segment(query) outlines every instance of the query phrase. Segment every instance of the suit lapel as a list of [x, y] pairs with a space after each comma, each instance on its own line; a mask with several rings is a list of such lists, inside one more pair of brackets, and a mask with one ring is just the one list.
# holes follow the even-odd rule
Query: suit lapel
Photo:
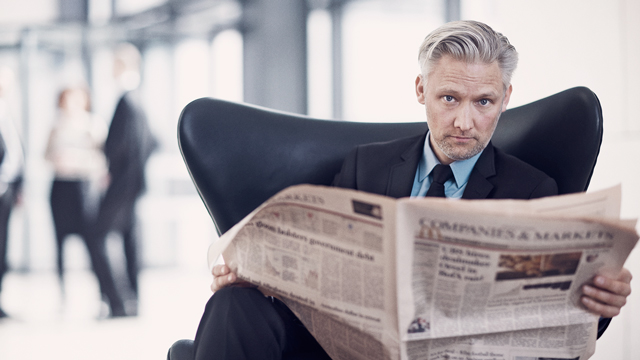
[[[420, 141], [415, 142], [403, 152], [398, 163], [391, 165], [387, 190], [386, 195], [391, 197], [398, 198], [410, 196], [418, 164], [423, 152], [426, 135], [423, 135]], [[493, 190], [494, 186], [487, 178], [494, 176], [496, 174], [494, 158], [494, 149], [492, 143], [490, 142], [484, 150], [471, 173], [465, 190], [462, 197], [464, 199], [486, 199], [489, 193]]]
[[464, 199], [486, 199], [488, 195], [494, 187], [494, 185], [486, 179], [496, 174], [494, 159], [494, 149], [491, 142], [489, 143], [480, 156], [474, 168], [471, 173], [466, 187], [462, 197]]
[[397, 198], [410, 196], [416, 172], [417, 167], [423, 153], [426, 134], [424, 134], [420, 141], [413, 142], [413, 144], [404, 152], [400, 155], [401, 160], [397, 163], [392, 165], [389, 174], [389, 180], [386, 192], [386, 195]]

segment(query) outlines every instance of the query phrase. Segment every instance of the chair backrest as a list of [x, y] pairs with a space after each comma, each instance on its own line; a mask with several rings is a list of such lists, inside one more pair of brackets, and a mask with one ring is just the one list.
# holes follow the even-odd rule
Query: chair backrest
[[[313, 119], [303, 116], [242, 104], [202, 97], [188, 104], [181, 113], [178, 128], [178, 141], [185, 162], [196, 187], [219, 232], [223, 233], [275, 193], [291, 185], [304, 184], [330, 185], [346, 154], [358, 144], [390, 140], [425, 133], [427, 129], [426, 123], [363, 123]], [[602, 138], [602, 111], [596, 95], [586, 87], [577, 87], [507, 111], [502, 116], [493, 138], [494, 145], [543, 171], [557, 181], [561, 194], [583, 191], [587, 189], [599, 151]]]

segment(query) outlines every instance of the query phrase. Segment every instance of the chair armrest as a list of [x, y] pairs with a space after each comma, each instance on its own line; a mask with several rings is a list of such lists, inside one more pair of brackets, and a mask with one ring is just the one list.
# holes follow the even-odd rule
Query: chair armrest
[[170, 348], [167, 355], [167, 360], [194, 360], [194, 340], [183, 339], [175, 342]]

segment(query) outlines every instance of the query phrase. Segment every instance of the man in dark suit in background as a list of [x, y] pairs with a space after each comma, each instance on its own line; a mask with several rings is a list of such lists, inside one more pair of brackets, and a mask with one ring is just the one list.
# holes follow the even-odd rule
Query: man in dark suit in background
[[[506, 37], [484, 24], [471, 21], [447, 23], [429, 34], [420, 48], [419, 60], [422, 71], [415, 80], [417, 100], [425, 106], [429, 132], [420, 136], [383, 143], [359, 146], [348, 155], [333, 185], [396, 197], [415, 196], [436, 196], [452, 198], [481, 199], [493, 198], [528, 199], [558, 194], [554, 180], [535, 168], [493, 147], [490, 141], [501, 114], [506, 110], [512, 90], [511, 76], [517, 65], [517, 53]], [[246, 287], [226, 265], [217, 265], [212, 269], [214, 294], [207, 305], [195, 339], [195, 359], [278, 359], [301, 355], [324, 359], [328, 357], [294, 315], [277, 299], [263, 296], [258, 290]], [[616, 279], [597, 276], [593, 286], [584, 286], [582, 301], [588, 310], [605, 317], [617, 315], [630, 292], [630, 274], [625, 268]]]
[[123, 43], [116, 48], [114, 59], [114, 76], [119, 86], [124, 92], [118, 102], [110, 125], [104, 149], [109, 171], [109, 184], [100, 204], [96, 224], [93, 229], [92, 236], [94, 246], [98, 247], [100, 256], [106, 259], [105, 240], [110, 231], [121, 233], [126, 261], [126, 272], [129, 286], [117, 290], [117, 284], [109, 268], [104, 266], [104, 260], [100, 260], [102, 277], [100, 283], [102, 292], [109, 302], [112, 317], [137, 315], [139, 259], [135, 208], [136, 201], [145, 190], [145, 169], [146, 163], [157, 144], [148, 124], [146, 116], [141, 107], [136, 90], [140, 82], [140, 53], [133, 44]]
[[[13, 209], [20, 201], [22, 186], [24, 166], [24, 153], [20, 136], [13, 122], [8, 110], [9, 105], [6, 100], [10, 91], [12, 91], [14, 80], [14, 75], [12, 70], [7, 67], [0, 67], [0, 181], [0, 289], [1, 291], [3, 278], [8, 269], [7, 258], [7, 254], [9, 235], [9, 225], [11, 214]], [[8, 316], [0, 307], [0, 319]]]

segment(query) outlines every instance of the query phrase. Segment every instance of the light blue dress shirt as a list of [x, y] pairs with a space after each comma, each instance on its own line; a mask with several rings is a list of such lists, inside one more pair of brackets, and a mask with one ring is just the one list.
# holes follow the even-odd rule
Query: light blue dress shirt
[[[426, 139], [422, 158], [418, 165], [411, 193], [411, 197], [424, 197], [430, 186], [432, 181], [431, 173], [434, 167], [440, 163], [430, 145], [429, 132]], [[457, 199], [461, 198], [467, 185], [471, 173], [476, 163], [482, 152], [466, 160], [455, 161], [450, 164], [454, 177], [445, 182], [445, 196], [448, 198], [453, 198]]]

